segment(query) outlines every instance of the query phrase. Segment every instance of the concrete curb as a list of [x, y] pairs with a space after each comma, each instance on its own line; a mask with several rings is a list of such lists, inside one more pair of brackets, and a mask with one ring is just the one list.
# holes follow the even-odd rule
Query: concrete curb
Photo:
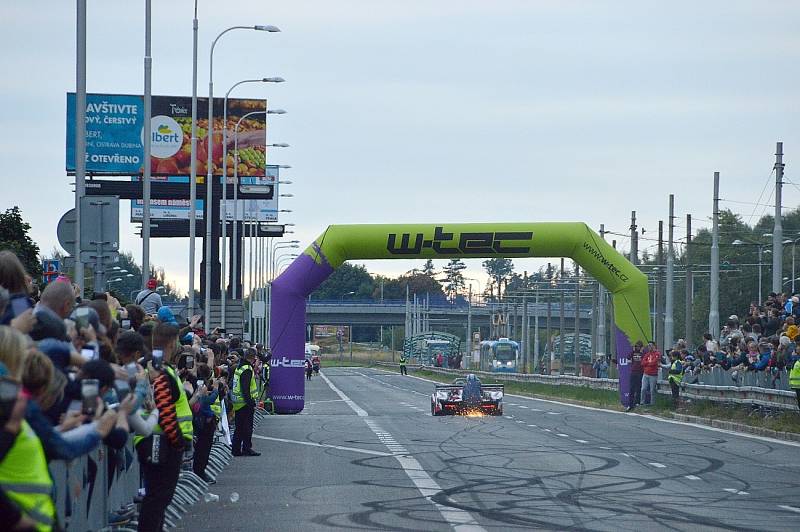
[[672, 418], [678, 421], [704, 425], [731, 431], [751, 434], [789, 441], [800, 442], [800, 434], [798, 433], [779, 431], [737, 423], [730, 421], [720, 420], [676, 413], [672, 414]]

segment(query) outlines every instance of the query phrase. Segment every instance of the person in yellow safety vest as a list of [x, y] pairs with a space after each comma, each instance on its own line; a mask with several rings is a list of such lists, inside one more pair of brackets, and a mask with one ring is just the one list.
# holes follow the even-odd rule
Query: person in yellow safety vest
[[232, 440], [232, 455], [237, 456], [260, 456], [260, 454], [252, 449], [252, 436], [255, 408], [258, 394], [253, 365], [256, 358], [256, 349], [248, 348], [245, 353], [245, 357], [235, 371], [232, 392], [233, 405], [235, 420], [235, 430]]
[[677, 406], [679, 398], [680, 385], [683, 378], [683, 367], [677, 350], [672, 350], [670, 354], [671, 362], [669, 366], [668, 378], [672, 393], [673, 405]]
[[139, 514], [138, 530], [151, 532], [162, 531], [164, 523], [164, 514], [174, 494], [181, 468], [184, 451], [191, 448], [193, 435], [192, 414], [184, 388], [171, 364], [177, 354], [179, 329], [168, 323], [159, 323], [153, 328], [152, 337], [153, 353], [147, 365], [147, 371], [153, 390], [153, 403], [159, 414], [158, 424], [154, 427], [152, 435], [147, 437], [138, 436], [134, 438], [144, 483], [145, 493]]
[[792, 367], [790, 371], [789, 378], [789, 384], [790, 388], [794, 389], [797, 397], [798, 406], [800, 409], [800, 360], [797, 360]]
[[399, 364], [399, 368], [402, 376], [403, 375], [407, 375], [406, 363], [407, 361], [405, 354], [400, 355]]
[[25, 420], [27, 401], [22, 391], [21, 380], [28, 341], [21, 333], [7, 326], [0, 326], [0, 374], [3, 380], [0, 384], [3, 393], [5, 416], [0, 427], [0, 507], [3, 517], [0, 521], [0, 528], [26, 530], [49, 531], [57, 527], [55, 506], [52, 497], [52, 481], [41, 441]]

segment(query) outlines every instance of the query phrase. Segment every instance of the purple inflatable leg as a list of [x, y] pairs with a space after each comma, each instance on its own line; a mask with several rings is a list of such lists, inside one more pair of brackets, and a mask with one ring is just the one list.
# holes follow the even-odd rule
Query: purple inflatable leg
[[270, 395], [275, 407], [275, 413], [292, 414], [300, 412], [304, 407], [304, 385], [303, 366], [305, 358], [305, 298], [334, 271], [323, 259], [322, 264], [316, 263], [308, 254], [301, 254], [271, 285], [270, 346], [272, 350], [270, 381]]
[[620, 399], [623, 406], [629, 406], [630, 396], [630, 355], [633, 350], [631, 345], [627, 337], [619, 328], [615, 327], [616, 345], [616, 357], [619, 376], [619, 385]]

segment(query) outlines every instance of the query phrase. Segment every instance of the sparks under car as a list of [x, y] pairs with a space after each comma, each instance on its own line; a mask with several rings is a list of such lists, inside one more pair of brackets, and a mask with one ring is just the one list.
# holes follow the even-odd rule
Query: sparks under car
[[501, 416], [503, 411], [503, 404], [504, 386], [499, 384], [491, 385], [483, 385], [475, 375], [471, 374], [464, 378], [458, 378], [449, 385], [436, 385], [431, 398], [431, 412], [433, 416], [448, 415], [490, 415]]

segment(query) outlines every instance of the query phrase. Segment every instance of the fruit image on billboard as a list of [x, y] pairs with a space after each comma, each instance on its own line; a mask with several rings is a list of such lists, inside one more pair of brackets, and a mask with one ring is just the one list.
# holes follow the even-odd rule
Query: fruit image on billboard
[[[142, 175], [144, 170], [143, 97], [136, 95], [88, 94], [86, 113], [86, 172], [111, 175]], [[151, 175], [168, 176], [190, 176], [191, 148], [191, 97], [153, 96], [151, 118]], [[241, 99], [228, 99], [226, 175], [234, 176], [234, 128], [239, 122], [238, 135], [239, 145], [238, 174], [243, 177], [265, 177], [266, 155], [266, 114], [257, 114], [239, 121], [245, 114], [267, 110], [266, 100]], [[197, 143], [197, 175], [202, 179], [208, 172], [208, 99], [198, 98]], [[223, 156], [223, 98], [214, 98], [214, 132], [212, 140], [212, 173], [222, 176]], [[67, 93], [67, 108], [66, 168], [68, 172], [75, 172], [75, 138], [75, 93]]]

